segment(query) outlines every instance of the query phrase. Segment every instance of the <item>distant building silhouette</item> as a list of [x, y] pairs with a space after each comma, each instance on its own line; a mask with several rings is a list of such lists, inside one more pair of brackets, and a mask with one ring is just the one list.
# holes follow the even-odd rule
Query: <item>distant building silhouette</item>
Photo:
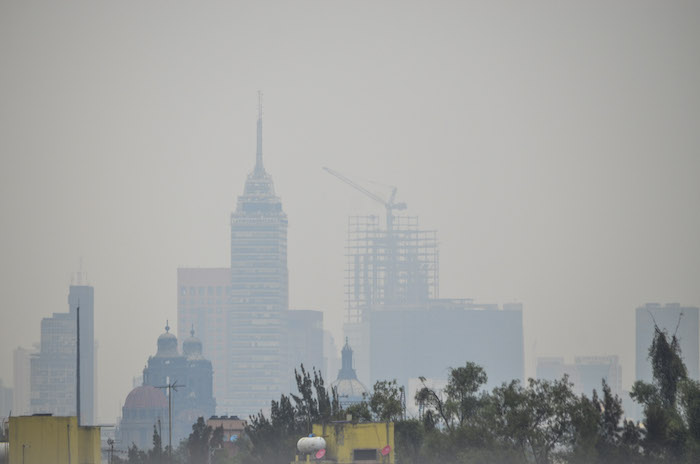
[[80, 307], [81, 387], [81, 425], [94, 425], [95, 415], [94, 299], [94, 288], [87, 285], [71, 285], [68, 298], [69, 313], [54, 313], [52, 317], [42, 319], [40, 351], [30, 357], [30, 409], [32, 413], [49, 413], [62, 416], [76, 415], [77, 337], [76, 332], [77, 322], [76, 317], [78, 305]]
[[215, 413], [216, 402], [212, 394], [213, 390], [212, 383], [213, 374], [211, 362], [202, 357], [202, 343], [195, 335], [192, 329], [189, 337], [183, 341], [183, 353], [179, 353], [177, 337], [169, 332], [170, 327], [166, 325], [166, 332], [160, 335], [157, 342], [157, 353], [149, 358], [143, 373], [143, 384], [155, 387], [162, 387], [174, 383], [181, 386], [172, 392], [173, 447], [181, 440], [189, 436], [192, 424], [196, 422], [198, 417], [209, 417]]
[[553, 381], [562, 379], [565, 374], [569, 377], [569, 381], [573, 383], [576, 394], [584, 394], [591, 398], [594, 389], [602, 398], [602, 381], [604, 380], [610, 388], [613, 395], [622, 396], [622, 368], [616, 355], [609, 356], [575, 356], [573, 364], [567, 364], [563, 357], [537, 357], [536, 375], [537, 379]]
[[656, 303], [649, 303], [636, 309], [636, 380], [642, 380], [649, 383], [653, 380], [651, 365], [649, 358], [649, 350], [654, 336], [655, 324], [662, 330], [666, 331], [669, 336], [675, 335], [679, 338], [682, 357], [686, 365], [689, 377], [696, 380], [700, 380], [700, 355], [699, 334], [700, 330], [699, 319], [699, 309], [695, 307], [682, 307], [679, 303], [668, 304], [664, 306]]

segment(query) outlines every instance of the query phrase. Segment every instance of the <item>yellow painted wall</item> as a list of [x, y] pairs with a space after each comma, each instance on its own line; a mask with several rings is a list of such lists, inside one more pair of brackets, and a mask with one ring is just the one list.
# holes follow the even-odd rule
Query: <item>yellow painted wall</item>
[[91, 426], [85, 427], [79, 427], [79, 439], [78, 443], [79, 453], [79, 460], [78, 464], [100, 464], [101, 460], [101, 452], [100, 427]]
[[[10, 454], [10, 464], [44, 464], [48, 463], [63, 464], [100, 464], [100, 438], [99, 427], [77, 428], [77, 417], [39, 416], [20, 416], [10, 418], [9, 430]], [[86, 455], [81, 455], [81, 451]]]
[[[336, 423], [324, 425], [313, 424], [313, 434], [323, 437], [326, 441], [326, 459], [335, 461], [339, 464], [346, 464], [353, 463], [354, 449], [377, 449], [377, 461], [386, 464], [394, 464], [395, 460], [394, 437], [394, 423]], [[386, 456], [382, 456], [379, 451], [387, 445], [391, 446], [391, 452]]]

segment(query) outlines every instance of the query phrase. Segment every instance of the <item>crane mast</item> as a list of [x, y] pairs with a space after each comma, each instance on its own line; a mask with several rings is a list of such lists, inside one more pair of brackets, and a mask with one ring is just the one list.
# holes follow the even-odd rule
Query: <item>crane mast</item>
[[394, 302], [396, 294], [397, 280], [397, 241], [394, 233], [393, 220], [394, 219], [393, 210], [406, 210], [406, 204], [402, 202], [398, 203], [394, 201], [398, 188], [391, 186], [392, 191], [389, 200], [386, 200], [338, 172], [327, 167], [323, 167], [324, 170], [385, 207], [386, 211], [386, 225], [387, 229], [386, 236], [387, 264], [386, 268], [387, 276], [384, 289], [386, 302]]

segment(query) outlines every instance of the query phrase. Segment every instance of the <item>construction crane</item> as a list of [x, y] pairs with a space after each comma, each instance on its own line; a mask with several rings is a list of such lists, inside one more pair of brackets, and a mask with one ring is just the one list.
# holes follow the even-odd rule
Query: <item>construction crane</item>
[[392, 186], [389, 187], [392, 189], [389, 200], [385, 200], [381, 197], [365, 188], [338, 172], [327, 167], [323, 167], [324, 170], [331, 174], [372, 199], [385, 206], [386, 210], [386, 217], [387, 231], [389, 232], [393, 231], [393, 210], [402, 210], [406, 209], [406, 204], [402, 202], [400, 203], [395, 203], [395, 199], [397, 188]]
[[389, 200], [385, 200], [381, 197], [353, 181], [342, 174], [327, 167], [323, 167], [324, 170], [384, 206], [386, 210], [386, 223], [387, 231], [386, 235], [387, 247], [387, 262], [386, 270], [387, 274], [385, 284], [385, 302], [392, 302], [395, 300], [397, 285], [397, 243], [394, 234], [393, 221], [394, 217], [393, 210], [403, 210], [407, 207], [405, 203], [396, 203], [395, 199], [397, 188], [390, 185], [391, 193]]

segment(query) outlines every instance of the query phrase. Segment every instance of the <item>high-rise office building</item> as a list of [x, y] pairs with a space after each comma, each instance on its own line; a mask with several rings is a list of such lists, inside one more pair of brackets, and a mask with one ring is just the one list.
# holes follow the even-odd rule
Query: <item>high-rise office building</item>
[[257, 146], [255, 167], [246, 180], [243, 195], [239, 196], [236, 209], [231, 216], [231, 309], [228, 313], [226, 323], [229, 339], [228, 344], [227, 391], [221, 401], [224, 409], [243, 417], [269, 407], [270, 400], [277, 399], [286, 385], [285, 321], [284, 314], [288, 308], [287, 229], [287, 217], [283, 210], [280, 198], [276, 196], [272, 179], [263, 167], [262, 146], [262, 111], [260, 107], [257, 123]]
[[94, 344], [94, 288], [87, 285], [71, 285], [68, 298], [69, 313], [54, 313], [52, 317], [42, 319], [40, 351], [30, 357], [30, 409], [32, 413], [50, 413], [63, 416], [76, 415], [77, 341], [76, 335], [78, 307], [80, 318], [80, 406], [81, 412], [80, 424], [89, 425], [94, 423], [95, 404], [94, 385], [95, 373]]
[[213, 384], [213, 396], [218, 399], [226, 397], [227, 389], [228, 350], [230, 338], [227, 331], [226, 321], [230, 306], [229, 302], [231, 289], [231, 273], [229, 268], [181, 268], [177, 270], [178, 293], [178, 340], [185, 340], [189, 335], [190, 327], [194, 329], [203, 343], [203, 356], [211, 361], [214, 373]]
[[649, 303], [636, 309], [636, 379], [648, 382], [652, 382], [652, 370], [649, 358], [649, 351], [655, 332], [655, 324], [670, 336], [676, 335], [680, 342], [681, 354], [687, 368], [689, 377], [698, 381], [700, 372], [699, 319], [699, 309], [695, 307], [683, 307], [677, 303], [668, 304], [664, 306], [656, 303]]
[[378, 380], [396, 379], [400, 385], [407, 386], [410, 379], [421, 377], [436, 379], [445, 379], [449, 368], [463, 367], [467, 361], [474, 362], [484, 368], [488, 376], [488, 386], [492, 387], [517, 379], [522, 381], [524, 376], [524, 365], [522, 305], [517, 303], [505, 304], [500, 308], [494, 304], [475, 304], [470, 300], [432, 299], [421, 308], [389, 309], [371, 312], [369, 321], [370, 333], [370, 386]]
[[13, 405], [13, 414], [18, 415], [29, 415], [31, 410], [30, 405], [31, 390], [30, 375], [31, 370], [30, 365], [31, 355], [38, 351], [38, 349], [33, 350], [19, 347], [13, 351], [13, 378], [14, 382]]

